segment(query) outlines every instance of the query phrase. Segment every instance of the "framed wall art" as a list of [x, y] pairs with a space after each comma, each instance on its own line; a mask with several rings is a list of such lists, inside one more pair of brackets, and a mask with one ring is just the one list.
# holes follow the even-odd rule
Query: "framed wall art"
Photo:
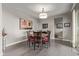
[[44, 23], [46, 24], [42, 24], [42, 28], [44, 29], [48, 28], [48, 23]]
[[56, 24], [56, 27], [60, 29], [63, 28], [63, 23], [60, 23]]
[[31, 20], [23, 19], [20, 18], [20, 23], [19, 21], [20, 29], [32, 29], [32, 21]]
[[64, 27], [70, 27], [70, 23], [64, 23]]

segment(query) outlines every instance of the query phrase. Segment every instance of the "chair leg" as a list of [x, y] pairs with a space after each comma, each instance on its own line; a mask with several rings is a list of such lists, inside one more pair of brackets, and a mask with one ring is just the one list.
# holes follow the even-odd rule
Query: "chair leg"
[[48, 47], [50, 47], [50, 40], [48, 40]]
[[28, 43], [30, 48], [30, 41]]
[[35, 42], [34, 44], [34, 51], [35, 49]]
[[28, 40], [26, 43], [26, 46], [28, 46]]

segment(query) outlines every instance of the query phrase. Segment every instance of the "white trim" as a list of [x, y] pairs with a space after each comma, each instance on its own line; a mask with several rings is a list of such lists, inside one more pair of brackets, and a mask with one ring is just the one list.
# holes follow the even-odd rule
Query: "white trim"
[[73, 48], [77, 47], [76, 46], [76, 41], [77, 37], [75, 36], [77, 36], [76, 27], [76, 13], [75, 9], [73, 9], [72, 16], [72, 20], [73, 24], [72, 22], [73, 26], [72, 29], [73, 27], [73, 34], [72, 38], [73, 36], [73, 42], [72, 40], [73, 44]]
[[7, 47], [20, 43], [25, 41], [27, 40], [23, 40], [15, 42], [5, 45], [7, 46], [5, 47]]
[[70, 40], [64, 40], [64, 38], [62, 39], [57, 39], [59, 38], [53, 40], [57, 40], [68, 41], [72, 43], [74, 43]]

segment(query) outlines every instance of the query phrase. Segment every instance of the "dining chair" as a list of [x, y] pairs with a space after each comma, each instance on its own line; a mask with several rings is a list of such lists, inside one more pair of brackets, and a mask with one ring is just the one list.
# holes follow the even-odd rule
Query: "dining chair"
[[33, 31], [28, 31], [27, 33], [28, 41], [27, 39], [27, 44], [29, 47], [33, 46], [34, 42], [34, 38], [35, 40], [34, 36]]
[[37, 31], [39, 32], [34, 32], [35, 41], [34, 42], [34, 51], [36, 47], [39, 48], [43, 47], [42, 46], [41, 34], [41, 31]]
[[47, 47], [47, 49], [50, 45], [50, 31], [45, 31], [43, 32], [42, 33], [42, 44], [45, 46], [43, 47]]

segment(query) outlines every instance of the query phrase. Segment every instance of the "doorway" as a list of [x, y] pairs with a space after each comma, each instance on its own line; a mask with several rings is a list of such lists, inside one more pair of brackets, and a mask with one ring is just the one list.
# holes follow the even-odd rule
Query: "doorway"
[[57, 39], [63, 39], [63, 18], [61, 17], [57, 17], [59, 18], [55, 18], [54, 21], [55, 25], [54, 23], [55, 27], [55, 36], [54, 34], [56, 40]]

